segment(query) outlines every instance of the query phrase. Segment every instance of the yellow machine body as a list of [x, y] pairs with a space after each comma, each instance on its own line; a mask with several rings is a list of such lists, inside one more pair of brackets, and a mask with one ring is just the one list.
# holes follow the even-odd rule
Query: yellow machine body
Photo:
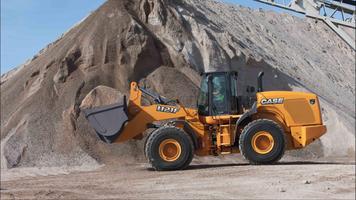
[[147, 106], [143, 106], [141, 102], [142, 93], [138, 87], [136, 82], [131, 83], [130, 96], [128, 104], [128, 121], [119, 136], [114, 142], [119, 143], [132, 139], [142, 139], [144, 132], [150, 123], [161, 121], [175, 121], [184, 122], [173, 124], [182, 129], [189, 127], [189, 133], [196, 143], [195, 154], [200, 156], [238, 153], [239, 149], [235, 144], [244, 126], [250, 121], [258, 119], [271, 119], [280, 125], [284, 130], [287, 140], [287, 149], [296, 149], [304, 147], [320, 137], [326, 132], [326, 127], [323, 125], [318, 97], [314, 94], [300, 92], [278, 91], [260, 92], [256, 93], [256, 103], [255, 112], [251, 112], [246, 119], [245, 113], [238, 115], [199, 116], [197, 109], [186, 108], [179, 103], [173, 106], [156, 104]]

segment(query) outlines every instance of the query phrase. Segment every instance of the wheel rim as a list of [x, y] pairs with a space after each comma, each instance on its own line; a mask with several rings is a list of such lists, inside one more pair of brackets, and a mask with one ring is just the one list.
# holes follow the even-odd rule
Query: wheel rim
[[170, 162], [176, 161], [180, 156], [182, 151], [181, 148], [181, 146], [177, 140], [173, 139], [167, 139], [163, 141], [162, 141], [159, 146], [159, 154], [161, 158], [165, 161]]
[[272, 151], [272, 150], [274, 146], [274, 140], [272, 135], [268, 132], [264, 131], [259, 131], [261, 132], [257, 132], [253, 137], [251, 142], [253, 150], [258, 153], [261, 154], [266, 154]]

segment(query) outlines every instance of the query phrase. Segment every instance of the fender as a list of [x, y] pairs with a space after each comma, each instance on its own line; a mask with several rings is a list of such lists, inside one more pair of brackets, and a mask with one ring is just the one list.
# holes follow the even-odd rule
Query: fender
[[252, 106], [250, 110], [249, 111], [244, 113], [237, 121], [236, 124], [236, 128], [235, 132], [237, 131], [237, 127], [247, 118], [257, 113], [257, 102], [255, 102]]
[[168, 122], [164, 125], [173, 125], [171, 126], [183, 125], [183, 129], [191, 138], [193, 142], [194, 148], [195, 150], [199, 148], [200, 148], [198, 141], [198, 139], [194, 131], [189, 124], [190, 123], [188, 123], [184, 120], [173, 120]]

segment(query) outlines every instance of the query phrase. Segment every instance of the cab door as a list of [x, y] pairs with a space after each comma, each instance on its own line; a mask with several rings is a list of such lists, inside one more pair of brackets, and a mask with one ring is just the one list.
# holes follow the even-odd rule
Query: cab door
[[200, 93], [198, 99], [198, 110], [199, 116], [215, 116], [234, 115], [238, 114], [238, 109], [237, 86], [237, 73], [231, 72], [217, 72], [213, 73], [209, 73], [204, 75], [201, 83], [201, 88]]

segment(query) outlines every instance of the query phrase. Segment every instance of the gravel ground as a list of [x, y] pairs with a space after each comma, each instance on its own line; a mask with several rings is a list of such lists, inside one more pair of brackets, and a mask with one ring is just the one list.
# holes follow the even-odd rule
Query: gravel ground
[[91, 172], [80, 172], [63, 175], [38, 176], [5, 181], [1, 181], [1, 199], [355, 199], [355, 163], [302, 162], [283, 162], [276, 165], [254, 166], [243, 163], [235, 164], [192, 165], [189, 169], [182, 171], [158, 172], [153, 171], [145, 164], [129, 165], [125, 167], [106, 166]]

